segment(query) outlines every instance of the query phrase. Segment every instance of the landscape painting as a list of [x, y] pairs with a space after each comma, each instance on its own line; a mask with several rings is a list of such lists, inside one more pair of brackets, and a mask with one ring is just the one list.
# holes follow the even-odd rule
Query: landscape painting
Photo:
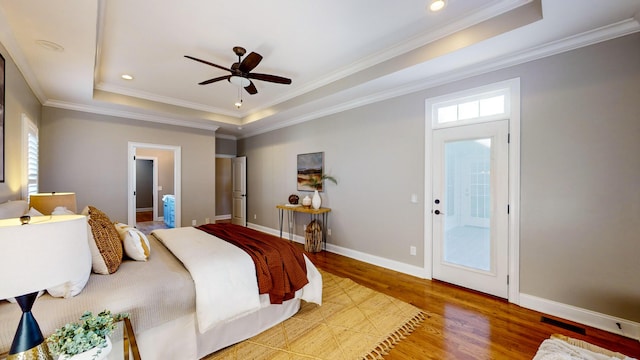
[[302, 154], [297, 155], [297, 191], [311, 191], [315, 190], [322, 191], [323, 183], [322, 179], [323, 171], [323, 161], [324, 153], [322, 152]]

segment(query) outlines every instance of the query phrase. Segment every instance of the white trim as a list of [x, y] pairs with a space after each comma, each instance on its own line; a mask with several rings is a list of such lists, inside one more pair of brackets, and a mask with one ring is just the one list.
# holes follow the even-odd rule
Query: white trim
[[231, 218], [231, 214], [227, 214], [223, 215], [216, 215], [214, 218], [215, 221], [222, 220], [230, 220]]
[[[577, 307], [523, 293], [520, 293], [520, 306], [554, 316], [596, 328], [634, 339], [640, 340], [640, 323]], [[618, 328], [618, 323], [622, 329]]]
[[431, 106], [447, 99], [454, 99], [460, 97], [466, 97], [473, 93], [483, 93], [498, 89], [508, 89], [510, 104], [507, 108], [511, 111], [508, 115], [510, 139], [509, 150], [509, 194], [508, 201], [510, 206], [509, 221], [509, 262], [508, 266], [509, 272], [508, 301], [519, 305], [520, 277], [519, 247], [520, 243], [519, 227], [520, 215], [520, 120], [520, 78], [515, 78], [499, 82], [436, 97], [425, 100], [425, 142], [424, 212], [424, 274], [427, 279], [432, 279], [433, 273], [432, 248], [433, 250], [432, 201], [433, 197], [432, 170], [433, 162], [431, 149], [433, 140], [432, 115]]
[[181, 147], [177, 146], [156, 144], [132, 142], [128, 142], [128, 157], [127, 161], [128, 167], [128, 191], [127, 195], [128, 201], [128, 224], [135, 224], [135, 219], [136, 209], [133, 193], [135, 186], [135, 163], [134, 158], [137, 148], [145, 148], [174, 151], [174, 185], [175, 207], [174, 214], [176, 227], [181, 226]]
[[[419, 267], [396, 261], [365, 253], [327, 243], [326, 246], [326, 251], [345, 256], [357, 260], [381, 267], [421, 278], [425, 278], [423, 269]], [[279, 236], [279, 230], [274, 229], [251, 223], [247, 223], [247, 227], [276, 236]], [[302, 236], [294, 234], [293, 241], [299, 243], [304, 244], [306, 239]], [[282, 237], [284, 239], [289, 239], [289, 233], [284, 231], [283, 230]]]
[[[29, 172], [28, 168], [29, 164], [29, 134], [33, 132], [38, 139], [38, 149], [39, 147], [39, 129], [36, 123], [26, 114], [22, 112], [21, 117], [21, 187], [22, 199], [29, 201]], [[39, 159], [38, 161], [38, 170], [37, 168], [38, 178], [36, 181], [36, 186], [39, 186], [39, 180], [40, 172]], [[38, 154], [38, 160], [39, 158], [39, 152]]]

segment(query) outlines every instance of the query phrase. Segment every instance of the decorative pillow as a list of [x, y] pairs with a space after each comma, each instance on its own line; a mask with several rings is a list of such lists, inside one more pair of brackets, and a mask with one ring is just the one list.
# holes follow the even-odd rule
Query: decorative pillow
[[126, 224], [120, 223], [115, 223], [114, 225], [118, 233], [123, 244], [125, 254], [130, 258], [137, 261], [147, 261], [150, 254], [150, 245], [147, 236], [139, 230]]
[[92, 267], [92, 258], [88, 256], [82, 259], [78, 259], [78, 261], [86, 261], [85, 271], [77, 274], [76, 278], [69, 281], [64, 284], [54, 287], [46, 289], [49, 294], [54, 297], [60, 297], [69, 298], [75, 296], [81, 292], [85, 286], [89, 279], [91, 273]]
[[51, 214], [54, 215], [73, 215], [76, 214], [72, 211], [63, 206], [58, 206], [53, 210]]
[[43, 214], [38, 211], [38, 210], [33, 207], [31, 207], [27, 213], [24, 215], [28, 215], [32, 217], [37, 216], [44, 216]]
[[4, 203], [0, 204], [0, 219], [18, 218], [25, 214], [28, 209], [28, 205], [27, 201], [23, 200], [15, 200], [13, 201], [8, 201]]
[[116, 271], [122, 262], [123, 254], [123, 250], [121, 240], [115, 227], [106, 214], [92, 206], [87, 206], [82, 213], [88, 216], [88, 222], [90, 229], [89, 243], [92, 255], [92, 259], [93, 271], [100, 274], [110, 274]]

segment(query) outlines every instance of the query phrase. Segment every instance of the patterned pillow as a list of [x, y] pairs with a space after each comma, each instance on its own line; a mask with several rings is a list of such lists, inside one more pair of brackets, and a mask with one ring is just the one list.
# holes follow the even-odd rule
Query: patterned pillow
[[89, 206], [83, 210], [83, 214], [88, 215], [88, 222], [90, 229], [89, 243], [92, 254], [92, 267], [94, 272], [101, 274], [112, 274], [117, 270], [122, 262], [123, 254], [123, 249], [121, 241], [115, 227], [106, 214], [93, 206]]

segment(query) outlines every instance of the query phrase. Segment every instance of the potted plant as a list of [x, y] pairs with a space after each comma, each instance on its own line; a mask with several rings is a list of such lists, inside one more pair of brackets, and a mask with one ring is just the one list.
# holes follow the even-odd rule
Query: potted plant
[[322, 185], [324, 180], [329, 180], [333, 182], [337, 185], [337, 181], [334, 177], [329, 175], [324, 174], [319, 178], [313, 177], [309, 183], [311, 187], [315, 188], [314, 194], [312, 198], [312, 207], [315, 209], [319, 209], [321, 205], [321, 199], [319, 195], [318, 190]]
[[112, 315], [109, 310], [104, 310], [95, 316], [87, 310], [80, 318], [80, 322], [76, 323], [69, 323], [54, 332], [47, 340], [50, 351], [55, 355], [57, 355], [59, 360], [75, 359], [85, 359], [96, 360], [105, 358], [111, 349], [111, 343], [108, 337], [113, 331], [116, 326], [115, 322], [119, 321], [129, 316], [127, 313]]

